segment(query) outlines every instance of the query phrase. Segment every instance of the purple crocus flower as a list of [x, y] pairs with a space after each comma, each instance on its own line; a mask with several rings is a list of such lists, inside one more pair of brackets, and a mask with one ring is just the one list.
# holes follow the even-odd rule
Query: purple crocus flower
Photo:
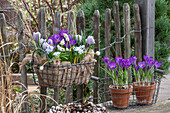
[[103, 58], [104, 63], [108, 64], [110, 59], [109, 59], [108, 55], [107, 57]]
[[116, 74], [118, 77], [118, 70], [116, 70]]
[[64, 33], [68, 35], [68, 31], [66, 30], [61, 29], [59, 32], [59, 36], [64, 38], [63, 32]]
[[108, 63], [108, 67], [112, 70], [116, 68], [117, 67], [115, 62], [111, 61]]
[[146, 64], [146, 62], [144, 61], [142, 62], [138, 62], [138, 66], [141, 68], [144, 68]]
[[118, 64], [122, 69], [124, 65], [124, 60], [120, 58]]
[[148, 64], [151, 68], [155, 63], [155, 61], [150, 60], [149, 62], [148, 60]]
[[55, 34], [51, 36], [53, 40], [53, 41], [55, 44], [59, 44], [63, 38], [56, 34]]
[[143, 72], [147, 71], [146, 70], [146, 67], [143, 67]]
[[139, 66], [135, 66], [136, 72], [139, 70]]
[[93, 36], [88, 36], [86, 40], [86, 42], [88, 45], [95, 44], [95, 41]]
[[150, 66], [147, 66], [147, 70], [149, 70]]
[[119, 60], [123, 58], [121, 57], [115, 57], [116, 62], [119, 64]]
[[127, 68], [130, 67], [131, 64], [129, 60], [125, 59], [121, 60], [123, 61], [123, 66]]
[[144, 56], [145, 61], [148, 62], [152, 61], [153, 57], [150, 56], [150, 58], [147, 54], [146, 56]]
[[155, 61], [155, 66], [156, 68], [161, 67], [162, 63], [160, 61], [158, 64], [158, 61]]
[[77, 41], [72, 38], [71, 37], [69, 42], [66, 41], [65, 46], [65, 47], [70, 48], [70, 44], [72, 46], [78, 43], [77, 42]]
[[135, 57], [131, 56], [133, 57], [129, 57], [129, 61], [130, 61], [132, 65], [136, 65], [136, 60], [138, 59], [134, 56]]

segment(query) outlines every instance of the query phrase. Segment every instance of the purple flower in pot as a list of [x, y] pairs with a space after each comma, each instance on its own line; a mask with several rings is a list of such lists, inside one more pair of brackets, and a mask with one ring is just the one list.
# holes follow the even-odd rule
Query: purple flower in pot
[[104, 63], [108, 64], [110, 60], [108, 56], [104, 58], [103, 59]]
[[112, 70], [116, 68], [117, 66], [115, 62], [111, 61], [108, 63], [108, 67]]

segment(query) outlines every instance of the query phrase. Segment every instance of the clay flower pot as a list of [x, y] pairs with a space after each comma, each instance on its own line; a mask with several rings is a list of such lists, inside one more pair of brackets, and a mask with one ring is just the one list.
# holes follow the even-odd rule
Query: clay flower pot
[[129, 100], [131, 93], [133, 90], [132, 86], [128, 86], [131, 88], [127, 89], [117, 89], [112, 85], [110, 85], [109, 88], [112, 98], [112, 100], [114, 107], [119, 108], [127, 108], [129, 101]]
[[141, 105], [146, 105], [151, 104], [152, 99], [155, 87], [156, 87], [156, 84], [155, 83], [151, 83], [151, 85], [145, 84], [146, 85], [142, 85], [142, 83], [136, 83], [136, 81], [133, 85], [135, 93], [137, 99], [137, 103]]

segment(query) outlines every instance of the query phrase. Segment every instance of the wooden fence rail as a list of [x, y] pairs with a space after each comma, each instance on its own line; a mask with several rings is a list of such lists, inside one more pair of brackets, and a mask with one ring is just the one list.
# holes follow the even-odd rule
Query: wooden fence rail
[[[125, 59], [131, 56], [131, 35], [132, 34], [127, 34], [131, 31], [130, 14], [130, 8], [128, 3], [123, 4], [123, 15], [124, 33], [129, 35], [127, 35], [124, 39], [124, 48], [121, 48], [121, 43], [115, 43], [115, 56], [120, 56], [124, 55]], [[81, 30], [84, 34], [85, 30], [85, 18], [84, 13], [83, 11], [79, 11], [77, 16], [75, 19], [75, 15], [73, 12], [69, 12], [68, 17], [68, 29], [67, 27], [68, 32], [69, 32], [74, 35], [75, 34], [74, 29], [76, 29], [77, 34], [81, 35]], [[95, 43], [95, 51], [101, 50], [100, 49], [100, 14], [98, 10], [96, 10], [93, 15], [93, 27]], [[113, 11], [114, 20], [115, 28], [115, 41], [121, 41], [120, 15], [119, 10], [119, 5], [118, 1], [115, 1], [113, 5], [114, 6]], [[111, 40], [111, 11], [110, 9], [106, 9], [105, 14], [105, 47], [110, 46]], [[41, 7], [39, 11], [38, 16], [38, 27], [39, 31], [42, 35], [43, 38], [46, 39], [46, 20], [45, 22], [46, 17], [46, 13], [45, 8]], [[137, 55], [138, 61], [142, 61], [142, 36], [141, 32], [136, 32], [134, 33], [135, 43], [135, 54], [136, 57]], [[141, 30], [141, 24], [139, 6], [136, 4], [133, 5], [134, 17], [134, 30]], [[22, 14], [19, 10], [18, 15], [18, 41], [19, 41], [23, 43], [24, 35], [22, 19]], [[60, 12], [56, 12], [54, 17], [54, 34], [58, 34], [61, 27], [61, 17]], [[66, 103], [74, 101], [73, 100], [73, 88], [74, 87], [70, 86], [66, 88]], [[94, 76], [99, 77], [100, 77], [100, 61], [99, 56], [95, 56], [95, 59], [98, 61], [95, 66], [94, 72]], [[2, 21], [0, 21], [0, 24], [2, 36], [5, 43], [7, 42], [5, 42], [7, 38], [5, 28], [6, 27]], [[79, 85], [78, 87], [77, 85], [77, 99], [79, 99], [83, 98], [84, 93], [83, 92], [83, 85]], [[22, 78], [22, 82], [27, 88], [26, 70], [24, 66], [21, 70]], [[98, 83], [94, 81], [93, 90], [93, 96], [94, 98], [98, 98]], [[55, 88], [54, 89], [54, 98], [58, 103], [59, 101], [59, 88], [57, 87]], [[47, 87], [41, 86], [40, 89], [40, 93], [43, 94], [47, 94]], [[42, 108], [41, 112], [46, 112], [44, 111], [45, 107], [45, 98], [41, 96], [42, 102], [43, 100]], [[105, 56], [109, 56], [110, 58], [110, 51], [114, 51], [109, 49], [111, 48], [106, 48], [105, 52]], [[20, 49], [20, 62], [21, 62], [25, 55], [21, 54], [23, 53], [23, 49]], [[0, 20], [4, 19], [4, 15], [0, 13]], [[94, 99], [94, 103], [98, 103], [98, 99]], [[107, 78], [109, 74], [105, 73], [105, 78]], [[27, 89], [23, 88], [22, 87], [22, 91], [25, 91]], [[106, 70], [109, 67], [105, 66]], [[73, 25], [76, 23], [76, 26]], [[107, 89], [108, 91], [108, 88], [104, 88]], [[22, 107], [26, 107], [26, 104], [25, 106]], [[106, 82], [108, 82], [107, 79]]]

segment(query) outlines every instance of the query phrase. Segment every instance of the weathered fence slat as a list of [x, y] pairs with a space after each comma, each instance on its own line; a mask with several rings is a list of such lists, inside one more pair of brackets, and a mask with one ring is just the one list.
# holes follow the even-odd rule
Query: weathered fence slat
[[[61, 19], [60, 14], [60, 13], [58, 10], [56, 13], [55, 11], [54, 25], [54, 29], [53, 33], [56, 34], [58, 34], [61, 27], [60, 28], [61, 24], [60, 17]], [[57, 88], [54, 88], [54, 100], [57, 102], [59, 102], [59, 87], [55, 87]]]
[[[137, 58], [137, 60], [138, 62], [142, 61], [142, 37], [141, 32], [136, 32], [134, 33], [135, 37], [135, 48], [134, 46], [135, 50], [135, 55]], [[140, 13], [138, 4], [134, 4], [133, 6], [134, 14], [134, 26], [135, 30], [139, 30], [140, 31], [141, 30], [141, 26]]]
[[[5, 15], [2, 13], [0, 13], [0, 36], [1, 34], [0, 39], [0, 46], [8, 42], [8, 39], [6, 29], [6, 22]], [[10, 62], [9, 57], [5, 57], [3, 58], [2, 56], [2, 59], [5, 61], [3, 62], [5, 65], [5, 69], [4, 67], [2, 68], [3, 70], [0, 70], [0, 77], [1, 76], [3, 77], [2, 86], [6, 89], [10, 89], [8, 88], [12, 86], [9, 84], [10, 82], [8, 79], [10, 78], [2, 75], [1, 74], [3, 71], [7, 72], [8, 67]], [[3, 47], [5, 48], [1, 48], [0, 51], [0, 56], [10, 55], [9, 54], [9, 49], [7, 44], [6, 46]], [[3, 103], [3, 107], [4, 106], [6, 105], [6, 101], [5, 100], [8, 98], [5, 98]], [[2, 92], [5, 93], [5, 91]], [[1, 56], [0, 59], [1, 60]], [[10, 110], [9, 112], [11, 112]]]
[[46, 39], [46, 9], [43, 7], [41, 7], [38, 13], [38, 27], [41, 34], [41, 37], [44, 39]]
[[[43, 39], [46, 39], [46, 19], [45, 21], [46, 15], [45, 8], [43, 7], [41, 8], [40, 9], [38, 13], [38, 24], [39, 30]], [[45, 97], [44, 96], [40, 96], [40, 97], [42, 101], [41, 106], [41, 110], [40, 111], [41, 113], [45, 113], [46, 112], [45, 109]], [[48, 94], [47, 93], [47, 87], [41, 86], [40, 87], [40, 93], [44, 95]]]
[[[93, 20], [94, 26], [93, 24], [94, 30], [93, 28], [94, 32], [94, 38], [96, 43], [95, 44], [95, 48], [96, 46], [95, 51], [97, 50], [97, 52], [100, 48], [100, 14], [98, 10], [95, 10], [94, 14], [93, 15]], [[98, 91], [98, 83], [95, 81], [94, 80], [93, 91], [94, 91], [93, 96], [95, 98], [97, 98], [97, 99], [94, 99], [93, 101], [96, 105], [98, 102], [98, 94], [99, 94]], [[94, 76], [99, 77], [99, 73], [100, 69], [99, 66], [100, 68], [100, 61], [99, 56], [95, 56], [95, 58], [97, 61], [96, 66], [95, 64], [94, 73], [95, 71]]]
[[[123, 14], [124, 20], [123, 18], [124, 28], [124, 34], [128, 34], [130, 31], [130, 8], [128, 3], [124, 3], [123, 8]], [[130, 34], [128, 35], [124, 38], [124, 58], [128, 58], [127, 59], [131, 56], [131, 41]], [[128, 71], [129, 75], [128, 73], [129, 77], [129, 84], [131, 81], [131, 77], [132, 79], [131, 74], [131, 73], [132, 72]]]
[[61, 28], [60, 25], [61, 27], [61, 19], [60, 12], [59, 11], [55, 12], [54, 25], [54, 32], [53, 30], [54, 34], [58, 34]]
[[[74, 35], [74, 13], [73, 12], [69, 12], [68, 17], [68, 32], [73, 35]], [[73, 101], [73, 86], [68, 86], [66, 89], [66, 103], [74, 102]]]
[[[77, 34], [81, 35], [81, 31], [84, 35], [85, 29], [85, 20], [84, 13], [81, 9], [78, 13], [76, 20], [76, 24]], [[83, 85], [78, 85], [77, 88], [77, 99], [82, 99], [84, 94], [83, 87]]]
[[[105, 47], [110, 46], [110, 40], [111, 36], [110, 38], [111, 23], [111, 11], [108, 7], [105, 12]], [[109, 86], [108, 88], [109, 81], [109, 77], [110, 77], [108, 73], [106, 71], [105, 74], [105, 83], [106, 83], [105, 87], [105, 91], [109, 91]], [[105, 56], [111, 57], [110, 56], [110, 48], [107, 48], [105, 51]], [[109, 96], [110, 95], [106, 95], [104, 96], [105, 100], [109, 100], [110, 99]], [[108, 67], [106, 63], [105, 65], [105, 69], [108, 70]]]
[[[118, 1], [115, 1], [114, 4], [114, 15], [115, 29], [115, 41], [121, 41], [120, 25], [120, 19], [119, 10], [119, 6]], [[122, 56], [121, 49], [121, 43], [117, 43], [115, 44], [116, 56]]]
[[[23, 21], [22, 23], [23, 17], [21, 11], [18, 11], [17, 24], [18, 37], [19, 47], [19, 62], [23, 62], [22, 61], [25, 57], [25, 48], [23, 47], [24, 45], [22, 44], [26, 43], [24, 41], [24, 28]], [[27, 73], [26, 66], [22, 66], [21, 69], [21, 83], [25, 86], [22, 86], [22, 92], [26, 92], [22, 94], [24, 95], [22, 96], [27, 95], [27, 92], [24, 91], [26, 91], [28, 86], [27, 85]], [[29, 104], [25, 103], [23, 104], [22, 105], [22, 113], [27, 113], [28, 109], [28, 105]]]
[[[6, 22], [5, 15], [2, 13], [0, 13], [0, 25], [2, 38], [3, 44], [7, 43], [8, 41], [8, 39], [6, 29]], [[8, 45], [3, 47], [5, 48], [4, 49], [5, 55], [9, 55], [9, 49]], [[6, 57], [6, 62], [9, 67], [9, 57]], [[0, 54], [3, 55], [3, 54], [4, 53]]]
[[[123, 14], [124, 20], [123, 18], [124, 22], [123, 21], [124, 24], [124, 34], [126, 34], [130, 32], [130, 8], [128, 3], [125, 3], [123, 6]], [[130, 34], [128, 35], [124, 38], [124, 52], [125, 56], [123, 57], [128, 58], [131, 56], [131, 41]]]
[[134, 0], [136, 4], [137, 3], [138, 4], [140, 9], [141, 9], [140, 12], [141, 19], [142, 39], [142, 44], [143, 42], [142, 49], [143, 53], [141, 54], [146, 55], [148, 55], [153, 57], [154, 59], [154, 49], [155, 33], [155, 0]]

